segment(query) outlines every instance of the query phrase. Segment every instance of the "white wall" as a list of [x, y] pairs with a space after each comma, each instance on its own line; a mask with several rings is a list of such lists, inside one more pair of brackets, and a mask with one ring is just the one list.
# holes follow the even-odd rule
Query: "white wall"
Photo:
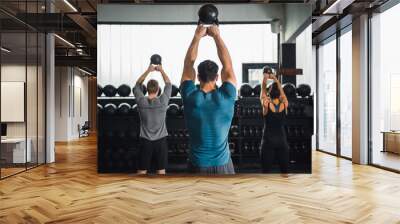
[[[185, 55], [193, 36], [196, 25], [98, 25], [98, 83], [102, 85], [111, 84], [115, 86], [122, 84], [134, 85], [139, 76], [145, 71], [150, 62], [150, 56], [155, 53], [159, 53], [162, 57], [164, 69], [170, 77], [173, 84], [179, 85], [183, 67], [183, 63]], [[271, 32], [271, 28], [269, 24], [248, 24], [244, 25], [220, 25], [221, 35], [224, 39], [232, 57], [235, 72], [240, 85], [242, 78], [242, 63], [269, 63], [277, 61], [277, 35]], [[217, 54], [217, 50], [214, 42], [210, 37], [206, 37], [200, 41], [198, 58], [195, 65], [206, 59], [210, 59], [218, 63], [221, 68]], [[150, 77], [161, 81], [161, 77], [157, 73], [153, 73]]]
[[[83, 125], [84, 122], [88, 120], [88, 78], [81, 72], [75, 68], [69, 67], [56, 67], [55, 98], [55, 127], [56, 131], [55, 136], [55, 141], [67, 141], [79, 138], [78, 137], [78, 125]], [[76, 105], [81, 105], [82, 113]], [[80, 98], [76, 97], [80, 94]]]

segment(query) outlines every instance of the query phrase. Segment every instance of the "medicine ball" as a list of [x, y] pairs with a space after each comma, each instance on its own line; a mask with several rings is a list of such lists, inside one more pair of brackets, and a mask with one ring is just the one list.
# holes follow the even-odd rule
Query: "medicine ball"
[[268, 66], [265, 66], [263, 69], [263, 74], [272, 74], [273, 72], [272, 68]]
[[217, 7], [212, 4], [205, 4], [199, 9], [198, 13], [199, 19], [199, 23], [204, 24], [217, 24], [218, 26], [218, 11]]
[[161, 65], [162, 60], [161, 56], [157, 54], [153, 54], [150, 59], [151, 64], [156, 65]]
[[171, 116], [178, 116], [180, 112], [180, 109], [178, 105], [176, 104], [169, 104], [167, 110], [167, 114]]
[[103, 93], [103, 87], [101, 85], [97, 85], [97, 96], [100, 97], [101, 97], [101, 96]]
[[[144, 95], [146, 95], [147, 91], [147, 89], [145, 85], [143, 83], [141, 88], [142, 90]], [[135, 87], [133, 87], [132, 89], [133, 93], [135, 91]]]
[[254, 96], [260, 96], [261, 92], [261, 84], [256, 85], [253, 89], [253, 92]]
[[288, 98], [295, 98], [296, 96], [296, 88], [294, 84], [290, 83], [286, 83], [282, 85], [283, 91], [284, 89], [285, 94], [287, 97]]
[[243, 83], [241, 87], [240, 88], [240, 96], [245, 97], [251, 97], [253, 92], [253, 88], [247, 83]]
[[131, 89], [128, 85], [124, 84], [123, 84], [119, 86], [117, 90], [118, 95], [122, 97], [126, 97], [130, 95], [131, 91]]
[[116, 95], [117, 91], [117, 89], [112, 85], [106, 85], [105, 87], [104, 85], [103, 92], [107, 97], [114, 97]]
[[131, 106], [127, 103], [121, 103], [120, 105], [119, 103], [118, 110], [118, 114], [125, 115], [126, 115], [130, 112]]
[[173, 97], [177, 96], [180, 91], [178, 87], [176, 85], [172, 85], [171, 97]]
[[103, 110], [105, 114], [110, 115], [114, 115], [116, 113], [117, 109], [116, 105], [115, 105], [111, 103], [110, 103], [106, 105], [105, 106]]
[[138, 115], [138, 111], [137, 104], [133, 105], [130, 109], [130, 113], [134, 115]]
[[97, 104], [97, 113], [100, 114], [103, 110], [103, 106], [101, 104]]
[[306, 97], [310, 96], [311, 92], [311, 87], [307, 84], [302, 84], [298, 85], [298, 86], [296, 90], [297, 94], [301, 97]]

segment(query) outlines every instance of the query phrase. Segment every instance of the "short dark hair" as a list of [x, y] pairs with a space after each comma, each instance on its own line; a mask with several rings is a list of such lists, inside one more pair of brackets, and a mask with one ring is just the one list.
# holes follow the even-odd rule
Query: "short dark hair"
[[217, 77], [219, 68], [217, 64], [214, 62], [210, 60], [205, 60], [198, 65], [198, 72], [199, 80], [202, 82], [207, 82], [214, 81], [216, 78]]
[[271, 84], [269, 90], [269, 95], [271, 99], [275, 99], [280, 98], [280, 91], [278, 87], [278, 83], [276, 82], [275, 82]]
[[272, 68], [267, 65], [265, 67], [264, 65], [263, 72], [265, 74], [273, 74], [273, 72]]
[[149, 94], [157, 93], [159, 88], [158, 82], [156, 80], [152, 79], [148, 81], [147, 86], [147, 90]]

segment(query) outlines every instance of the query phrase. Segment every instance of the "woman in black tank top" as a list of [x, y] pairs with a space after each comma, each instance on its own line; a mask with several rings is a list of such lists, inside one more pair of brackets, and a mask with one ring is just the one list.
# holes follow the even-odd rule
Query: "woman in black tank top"
[[[277, 156], [281, 173], [288, 174], [289, 153], [289, 149], [285, 129], [286, 114], [288, 103], [286, 96], [279, 81], [275, 76], [269, 67], [264, 67], [264, 75], [260, 97], [260, 100], [262, 105], [264, 122], [263, 135], [261, 145], [261, 157], [263, 172], [270, 172], [275, 160], [275, 156]], [[274, 81], [270, 86], [267, 92], [267, 80], [270, 79]]]

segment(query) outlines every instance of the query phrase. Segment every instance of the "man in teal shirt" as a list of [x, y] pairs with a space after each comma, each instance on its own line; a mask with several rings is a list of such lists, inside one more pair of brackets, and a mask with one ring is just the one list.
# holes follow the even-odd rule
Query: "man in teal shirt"
[[[235, 173], [231, 158], [228, 141], [228, 135], [234, 113], [234, 107], [236, 96], [236, 78], [233, 70], [231, 58], [227, 49], [220, 35], [218, 26], [214, 25], [207, 28], [200, 24], [196, 30], [195, 34], [186, 55], [184, 63], [184, 68], [181, 80], [181, 94], [184, 106], [184, 114], [190, 139], [189, 171], [204, 174], [233, 174]], [[205, 36], [209, 36], [213, 38], [217, 47], [218, 55], [223, 67], [221, 73], [222, 84], [219, 88], [215, 85], [218, 78], [218, 66], [215, 62], [208, 60], [201, 62], [198, 66], [198, 70], [197, 77], [200, 83], [199, 87], [195, 87], [195, 81], [196, 75], [194, 65], [197, 55], [200, 40]]]

